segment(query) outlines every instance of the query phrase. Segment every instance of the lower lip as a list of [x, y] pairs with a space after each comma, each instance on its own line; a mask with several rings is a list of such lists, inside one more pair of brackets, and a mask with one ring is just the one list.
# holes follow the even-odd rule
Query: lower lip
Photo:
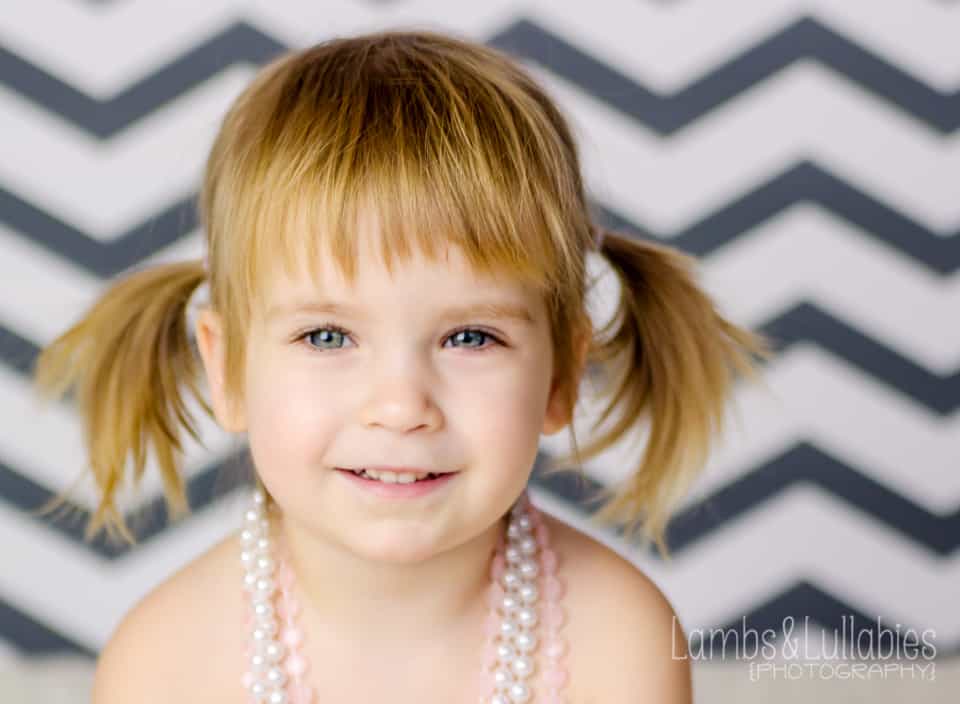
[[435, 492], [448, 485], [457, 474], [456, 472], [444, 474], [433, 480], [426, 480], [404, 484], [396, 483], [388, 483], [361, 477], [348, 470], [336, 469], [336, 472], [358, 487], [380, 497], [398, 499], [420, 497]]

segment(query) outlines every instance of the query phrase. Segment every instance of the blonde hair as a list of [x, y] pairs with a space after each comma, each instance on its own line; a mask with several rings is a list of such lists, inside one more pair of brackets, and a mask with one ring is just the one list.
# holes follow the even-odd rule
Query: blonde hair
[[[135, 542], [115, 501], [131, 458], [136, 482], [142, 476], [149, 446], [156, 454], [172, 516], [190, 512], [179, 467], [182, 429], [198, 437], [184, 400], [188, 391], [212, 414], [197, 385], [199, 371], [184, 309], [195, 289], [208, 279], [210, 304], [224, 320], [226, 387], [229, 399], [242, 400], [247, 328], [263, 290], [280, 265], [289, 273], [329, 255], [349, 282], [355, 275], [356, 240], [352, 233], [360, 209], [371, 205], [380, 222], [382, 256], [388, 269], [417, 249], [432, 258], [446, 245], [457, 245], [477, 271], [512, 275], [534, 286], [548, 305], [557, 378], [571, 419], [585, 365], [600, 371], [606, 402], [596, 426], [615, 413], [616, 423], [581, 450], [571, 424], [574, 454], [550, 460], [547, 473], [579, 466], [649, 420], [648, 445], [635, 471], [620, 486], [603, 491], [610, 499], [594, 518], [602, 522], [625, 521], [631, 534], [641, 527], [667, 557], [664, 533], [670, 510], [704, 465], [713, 434], [720, 429], [736, 371], [754, 375], [750, 354], [769, 355], [766, 340], [725, 320], [694, 281], [693, 258], [666, 246], [604, 231], [601, 252], [618, 278], [622, 289], [616, 313], [604, 330], [594, 331], [585, 300], [589, 284], [585, 260], [599, 230], [590, 220], [575, 141], [563, 116], [539, 86], [509, 57], [482, 44], [425, 30], [396, 30], [334, 39], [278, 57], [263, 67], [227, 111], [207, 161], [199, 202], [209, 261], [158, 265], [129, 274], [110, 287], [83, 318], [41, 352], [34, 375], [40, 392], [53, 397], [76, 385], [92, 472], [100, 499], [84, 536], [89, 541], [101, 528]], [[578, 355], [575, 341], [591, 337], [585, 360]]]

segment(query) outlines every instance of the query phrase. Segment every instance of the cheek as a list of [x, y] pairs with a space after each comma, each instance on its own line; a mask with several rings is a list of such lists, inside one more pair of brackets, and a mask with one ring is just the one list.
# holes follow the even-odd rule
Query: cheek
[[460, 399], [457, 404], [463, 411], [463, 418], [474, 435], [495, 453], [501, 456], [535, 457], [544, 416], [547, 389], [541, 373], [529, 367], [495, 379], [491, 379], [480, 389], [470, 389], [470, 395]]
[[310, 461], [310, 457], [319, 455], [326, 442], [325, 434], [337, 418], [337, 402], [314, 381], [310, 383], [292, 374], [265, 374], [260, 378], [251, 381], [248, 408], [248, 436], [251, 450], [258, 465], [265, 472], [278, 463], [290, 468]]

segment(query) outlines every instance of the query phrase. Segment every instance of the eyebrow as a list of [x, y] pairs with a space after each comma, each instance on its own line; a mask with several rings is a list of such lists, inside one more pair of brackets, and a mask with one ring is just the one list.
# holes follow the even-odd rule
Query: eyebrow
[[[534, 318], [526, 306], [503, 302], [481, 302], [448, 307], [442, 311], [441, 316], [446, 319], [478, 317], [509, 320], [532, 326], [536, 324]], [[297, 302], [273, 305], [267, 310], [266, 317], [268, 321], [301, 314], [330, 314], [346, 317], [363, 318], [364, 314], [361, 308], [346, 303], [324, 300], [310, 302]]]

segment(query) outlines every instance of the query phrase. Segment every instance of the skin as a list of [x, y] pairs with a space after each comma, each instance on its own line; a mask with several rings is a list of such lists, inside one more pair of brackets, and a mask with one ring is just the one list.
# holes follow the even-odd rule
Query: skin
[[[562, 408], [555, 384], [549, 327], [543, 302], [515, 281], [477, 277], [457, 250], [447, 250], [445, 261], [430, 262], [418, 254], [389, 274], [370, 246], [377, 232], [365, 225], [355, 287], [350, 287], [331, 264], [324, 264], [320, 281], [278, 275], [267, 294], [267, 307], [326, 298], [358, 307], [359, 316], [308, 312], [252, 319], [245, 372], [247, 396], [229, 405], [223, 389], [222, 328], [217, 314], [206, 309], [197, 316], [196, 333], [217, 419], [229, 432], [246, 433], [259, 475], [281, 510], [270, 518], [286, 543], [311, 622], [350, 636], [349, 649], [375, 657], [411, 651], [411, 633], [429, 644], [482, 616], [484, 590], [489, 584], [488, 566], [504, 524], [499, 520], [526, 487], [541, 435], [559, 432], [569, 421], [569, 409]], [[388, 502], [357, 490], [333, 466], [412, 465], [459, 473], [444, 490], [420, 499]], [[524, 305], [534, 317], [532, 324], [480, 315], [462, 319], [443, 316], [449, 305], [490, 301]], [[346, 331], [297, 336], [333, 323]]]
[[[221, 322], [211, 310], [199, 312], [195, 328], [216, 417], [227, 431], [246, 434], [261, 478], [279, 505], [270, 526], [287, 542], [298, 583], [310, 679], [327, 702], [473, 702], [472, 686], [480, 669], [488, 568], [503, 515], [527, 483], [541, 434], [554, 434], [569, 424], [570, 414], [559, 401], [544, 307], [514, 282], [475, 278], [453, 250], [438, 264], [415, 258], [390, 277], [369, 252], [360, 262], [356, 289], [348, 289], [332, 269], [323, 272], [322, 282], [277, 278], [267, 303], [322, 296], [358, 304], [367, 317], [345, 318], [311, 313], [280, 321], [252, 320], [243, 403], [228, 404], [224, 393]], [[245, 607], [239, 581], [239, 537], [235, 532], [163, 582], [126, 614], [98, 659], [93, 704], [176, 701], [233, 704], [247, 700], [239, 686]], [[564, 635], [572, 648], [565, 665], [571, 677], [566, 697], [573, 704], [628, 704], [639, 700], [688, 704], [692, 701], [690, 666], [675, 613], [658, 587], [629, 561], [591, 537], [544, 513], [566, 588]], [[443, 493], [391, 507], [359, 493], [330, 467], [375, 462], [443, 465], [461, 472]], [[442, 319], [445, 306], [488, 299], [528, 304], [535, 317], [533, 326], [484, 318]], [[331, 322], [349, 331], [295, 340], [299, 333]], [[503, 346], [477, 332], [454, 335], [462, 325], [491, 332]], [[587, 340], [579, 340], [580, 370]]]

